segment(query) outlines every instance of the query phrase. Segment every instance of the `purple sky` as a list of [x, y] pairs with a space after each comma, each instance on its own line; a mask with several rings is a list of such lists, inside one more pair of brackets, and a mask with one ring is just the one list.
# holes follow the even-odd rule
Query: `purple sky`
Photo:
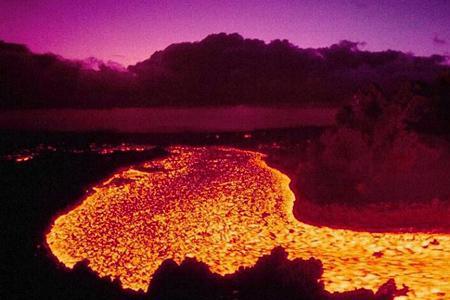
[[141, 1], [85, 0], [81, 1], [55, 0], [0, 0], [0, 38], [8, 42], [24, 43], [36, 52], [52, 52], [68, 58], [85, 58], [92, 56], [105, 60], [112, 60], [128, 65], [148, 58], [154, 51], [162, 49], [175, 42], [200, 40], [210, 33], [225, 32], [238, 32], [245, 37], [262, 39], [268, 41], [284, 37], [300, 47], [317, 47], [328, 46], [343, 39], [368, 43], [364, 49], [371, 50], [396, 49], [420, 55], [450, 54], [450, 0], [407, 0], [367, 1], [359, 0], [325, 1], [316, 0], [310, 1], [186, 1]]

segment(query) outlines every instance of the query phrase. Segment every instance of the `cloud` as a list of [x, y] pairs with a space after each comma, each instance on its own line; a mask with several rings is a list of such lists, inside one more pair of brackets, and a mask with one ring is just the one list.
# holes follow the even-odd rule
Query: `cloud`
[[345, 40], [325, 48], [300, 48], [285, 40], [275, 40], [268, 43], [255, 39], [246, 39], [238, 34], [211, 34], [201, 41], [173, 44], [161, 51], [156, 52], [148, 59], [128, 67], [126, 72], [114, 64], [93, 59], [96, 68], [87, 68], [82, 62], [66, 60], [53, 54], [38, 55], [31, 52], [23, 45], [0, 42], [0, 67], [4, 75], [0, 79], [0, 108], [59, 107], [99, 108], [152, 106], [159, 105], [182, 106], [253, 105], [306, 105], [319, 103], [337, 105], [353, 94], [356, 90], [370, 82], [374, 82], [390, 90], [402, 80], [431, 80], [444, 69], [444, 56], [418, 57], [396, 51], [368, 52], [360, 49], [363, 44]]
[[351, 0], [350, 3], [355, 7], [359, 9], [366, 9], [370, 6], [369, 5], [367, 2], [363, 1], [355, 0]]
[[447, 41], [443, 39], [439, 38], [440, 37], [436, 34], [433, 38], [433, 42], [435, 45], [442, 46], [447, 44]]

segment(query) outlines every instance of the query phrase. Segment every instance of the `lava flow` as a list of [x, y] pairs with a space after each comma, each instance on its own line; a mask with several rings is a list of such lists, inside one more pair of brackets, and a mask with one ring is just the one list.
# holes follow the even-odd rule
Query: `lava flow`
[[332, 291], [342, 291], [360, 287], [375, 289], [391, 278], [410, 287], [407, 299], [442, 299], [450, 297], [450, 234], [397, 233], [381, 234], [316, 227], [298, 222], [292, 214], [294, 196], [289, 187], [290, 178], [265, 164], [261, 153], [218, 147], [207, 148], [173, 147], [169, 157], [145, 163], [140, 166], [121, 171], [96, 187], [76, 208], [58, 217], [46, 237], [47, 242], [54, 255], [66, 266], [70, 268], [83, 259], [89, 259], [89, 267], [101, 276], [119, 278], [124, 288], [147, 290], [152, 275], [164, 260], [172, 259], [179, 263], [186, 257], [194, 257], [210, 266], [211, 270], [220, 274], [234, 273], [240, 266], [252, 266], [260, 256], [267, 254], [276, 246], [283, 246], [292, 258], [319, 258], [323, 263], [326, 288]]

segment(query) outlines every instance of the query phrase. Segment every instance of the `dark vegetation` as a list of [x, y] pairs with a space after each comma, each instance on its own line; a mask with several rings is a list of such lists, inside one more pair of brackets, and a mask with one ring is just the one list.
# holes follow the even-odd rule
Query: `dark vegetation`
[[358, 43], [343, 41], [328, 47], [315, 49], [298, 47], [285, 40], [275, 40], [269, 43], [254, 39], [245, 39], [238, 34], [211, 34], [199, 42], [188, 42], [170, 45], [162, 51], [157, 51], [148, 59], [122, 70], [113, 65], [96, 62], [96, 68], [92, 70], [86, 62], [66, 60], [53, 54], [34, 54], [23, 45], [0, 42], [0, 108], [7, 109], [66, 107], [89, 108], [135, 107], [174, 105], [181, 106], [266, 105], [339, 105], [359, 89], [369, 83], [376, 83], [389, 93], [395, 90], [404, 80], [417, 80], [428, 82], [434, 80], [439, 73], [449, 69], [445, 64], [447, 58], [442, 56], [418, 57], [397, 51], [370, 52], [361, 50]]
[[[343, 226], [374, 227], [380, 229], [405, 228], [450, 230], [450, 222], [447, 217], [450, 213], [450, 73], [445, 73], [432, 83], [414, 82], [405, 83], [393, 94], [386, 93], [380, 86], [371, 85], [355, 94], [347, 105], [343, 106], [337, 115], [336, 126], [328, 130], [308, 146], [307, 152], [295, 173], [297, 192], [296, 214], [300, 219], [312, 221], [319, 218], [328, 225]], [[367, 214], [362, 213], [362, 208], [368, 208]]]

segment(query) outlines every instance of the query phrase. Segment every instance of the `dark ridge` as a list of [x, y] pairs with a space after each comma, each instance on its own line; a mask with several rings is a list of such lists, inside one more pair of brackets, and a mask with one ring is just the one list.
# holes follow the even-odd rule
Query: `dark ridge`
[[301, 48], [285, 40], [275, 40], [268, 43], [255, 39], [246, 39], [236, 33], [232, 34], [219, 33], [210, 35], [198, 42], [188, 42], [170, 45], [164, 50], [155, 52], [150, 58], [122, 70], [110, 64], [95, 60], [98, 67], [94, 70], [81, 61], [71, 61], [52, 54], [35, 54], [22, 45], [0, 42], [0, 109], [53, 108], [94, 108], [172, 106], [268, 105], [339, 105], [361, 87], [372, 82], [381, 86], [387, 91], [392, 91], [404, 81], [413, 80], [427, 82], [434, 80], [438, 74], [449, 70], [446, 56], [419, 57], [397, 51], [367, 52], [358, 48], [358, 43], [345, 41], [323, 48]]

